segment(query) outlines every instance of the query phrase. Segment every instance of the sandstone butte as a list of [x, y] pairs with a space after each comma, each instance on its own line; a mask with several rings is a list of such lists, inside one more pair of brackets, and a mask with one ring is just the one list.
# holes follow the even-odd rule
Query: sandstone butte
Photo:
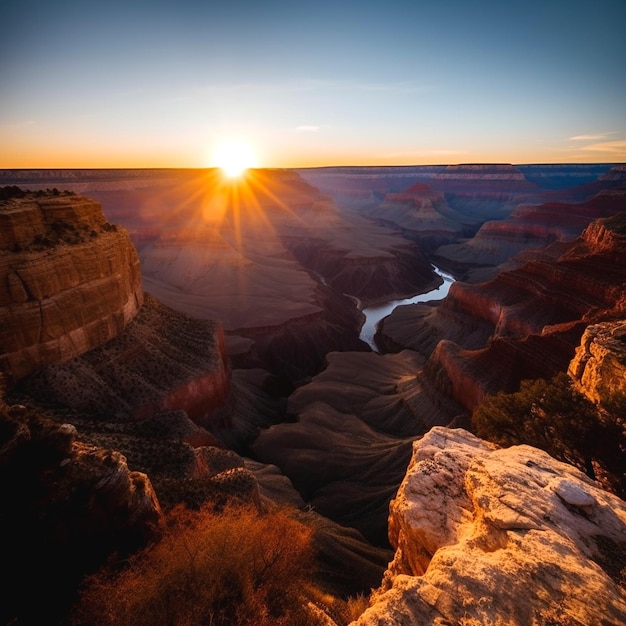
[[107, 221], [98, 202], [67, 192], [26, 192], [10, 187], [0, 202], [0, 370], [12, 383], [28, 377], [30, 387], [45, 387], [44, 395], [80, 410], [98, 413], [104, 408], [119, 417], [144, 419], [161, 411], [181, 409], [198, 422], [206, 421], [225, 402], [229, 392], [229, 375], [222, 326], [209, 320], [194, 320], [163, 305], [142, 290], [139, 258], [126, 230]]
[[352, 626], [421, 626], [461, 624], [465, 626], [536, 625], [558, 624], [571, 626], [614, 625], [626, 623], [626, 595], [623, 576], [626, 563], [626, 503], [606, 491], [573, 467], [557, 461], [542, 451], [525, 445], [500, 449], [477, 438], [465, 430], [436, 427], [413, 444], [413, 456], [404, 479], [390, 507], [389, 534], [396, 551], [379, 589], [374, 592], [369, 607]]
[[19, 379], [31, 373], [41, 366], [70, 359], [106, 342], [119, 334], [136, 315], [143, 301], [139, 259], [126, 231], [107, 222], [98, 203], [74, 194], [30, 194], [6, 199], [0, 202], [0, 371], [4, 371], [10, 379]]

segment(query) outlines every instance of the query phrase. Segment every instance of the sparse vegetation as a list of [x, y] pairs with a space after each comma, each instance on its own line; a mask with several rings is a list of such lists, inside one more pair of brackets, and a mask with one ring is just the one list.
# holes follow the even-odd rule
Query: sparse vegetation
[[487, 398], [472, 414], [472, 426], [477, 435], [503, 446], [528, 444], [544, 450], [556, 458], [574, 465], [623, 498], [626, 494], [625, 460], [626, 446], [626, 436], [623, 422], [626, 399], [620, 396], [609, 398], [601, 405], [596, 406], [575, 389], [570, 378], [563, 372], [549, 381], [541, 379], [522, 381], [518, 392], [509, 394], [501, 392]]
[[282, 510], [261, 515], [252, 507], [229, 508], [220, 513], [206, 507], [196, 512], [179, 507], [169, 516], [169, 531], [160, 542], [132, 558], [117, 572], [104, 571], [90, 578], [73, 613], [72, 624], [154, 626], [174, 624], [224, 626], [228, 625], [287, 626], [318, 624], [318, 620], [307, 606], [315, 597], [310, 581], [313, 560], [310, 529]]

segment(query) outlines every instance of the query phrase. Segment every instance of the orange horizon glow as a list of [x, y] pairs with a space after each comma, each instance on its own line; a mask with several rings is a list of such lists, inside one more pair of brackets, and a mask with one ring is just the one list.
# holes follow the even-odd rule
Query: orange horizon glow
[[[499, 152], [458, 153], [447, 155], [434, 153], [417, 156], [410, 155], [398, 157], [376, 154], [355, 153], [347, 150], [339, 154], [331, 151], [328, 155], [318, 152], [307, 154], [299, 153], [274, 156], [266, 155], [262, 158], [257, 157], [255, 163], [247, 167], [254, 169], [296, 169], [334, 167], [391, 167], [437, 165], [453, 165], [473, 163], [550, 164], [605, 164], [620, 164], [626, 162], [626, 155], [603, 153], [601, 158], [596, 155], [559, 151], [555, 154], [530, 153], [516, 154], [515, 160]], [[4, 149], [0, 145], [0, 169], [206, 169], [217, 165], [198, 154], [190, 155], [170, 150], [166, 152], [158, 151], [149, 156], [138, 151], [124, 150], [82, 151], [70, 154], [55, 151], [48, 154], [38, 151], [37, 157], [30, 153]]]
[[[274, 169], [307, 169], [345, 167], [364, 167], [379, 168], [388, 167], [451, 166], [463, 164], [501, 164], [522, 165], [612, 164], [619, 165], [626, 163], [625, 159], [592, 159], [579, 157], [566, 159], [550, 158], [532, 158], [520, 160], [489, 158], [459, 159], [455, 160], [437, 159], [382, 161], [359, 159], [327, 160], [304, 160], [292, 162], [271, 162], [246, 169], [251, 170]], [[220, 169], [216, 166], [206, 166], [193, 161], [183, 161], [175, 163], [160, 160], [152, 161], [144, 159], [135, 161], [89, 160], [77, 161], [72, 159], [65, 161], [18, 161], [10, 163], [0, 161], [0, 170], [104, 170], [108, 169], [115, 170], [150, 169], [165, 170], [188, 169], [195, 170]]]
[[[260, 148], [263, 143], [251, 132], [250, 144], [254, 159], [248, 166], [259, 169], [297, 169], [331, 167], [391, 167], [437, 165], [452, 165], [472, 163], [549, 164], [601, 163], [617, 164], [626, 162], [626, 153], [595, 153], [582, 150], [560, 149], [544, 150], [518, 150], [513, 154], [507, 154], [501, 150], [455, 151], [438, 150], [406, 152], [394, 152], [390, 146], [373, 146], [367, 150], [356, 151], [349, 148], [337, 150], [320, 146], [310, 150], [302, 146], [273, 146], [273, 150]], [[206, 144], [193, 151], [181, 146], [177, 149], [161, 145], [150, 153], [150, 146], [114, 146], [109, 143], [97, 149], [93, 147], [87, 148], [75, 142], [60, 142], [47, 151], [31, 144], [17, 149], [9, 144], [0, 145], [0, 169], [205, 169], [216, 165], [215, 152], [218, 146], [228, 141], [223, 139], [214, 145], [212, 155], [207, 158]], [[59, 150], [58, 146], [64, 146], [64, 150]], [[266, 139], [265, 144], [271, 143]]]

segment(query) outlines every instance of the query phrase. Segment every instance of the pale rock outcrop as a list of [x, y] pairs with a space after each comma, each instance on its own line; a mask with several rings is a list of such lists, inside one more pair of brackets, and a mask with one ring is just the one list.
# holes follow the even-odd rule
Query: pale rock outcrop
[[528, 625], [565, 624], [575, 626], [625, 623], [626, 617], [626, 595], [623, 569], [626, 564], [626, 504], [571, 466], [558, 462], [542, 451], [525, 445], [501, 450], [463, 430], [436, 427], [414, 444], [412, 461], [390, 509], [390, 538], [397, 552], [385, 575], [382, 587], [373, 594], [371, 606], [354, 624], [358, 626], [433, 625]]
[[593, 402], [603, 402], [615, 394], [626, 394], [626, 321], [622, 321], [601, 323], [588, 326], [581, 338], [581, 342], [569, 367], [569, 373], [578, 384], [582, 392]]
[[137, 313], [143, 301], [138, 256], [128, 234], [124, 229], [108, 224], [98, 203], [89, 199], [71, 194], [22, 193], [0, 202], [0, 371], [4, 371], [10, 379], [21, 379], [44, 365], [62, 362], [84, 353], [118, 335]]

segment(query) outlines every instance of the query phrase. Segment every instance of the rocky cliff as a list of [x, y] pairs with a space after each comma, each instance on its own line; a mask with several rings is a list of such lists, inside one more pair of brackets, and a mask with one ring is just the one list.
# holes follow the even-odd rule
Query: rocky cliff
[[598, 403], [619, 394], [626, 395], [626, 322], [622, 320], [591, 325], [587, 327], [568, 370], [571, 377], [578, 383], [581, 390], [591, 401]]
[[385, 626], [447, 624], [485, 625], [566, 624], [576, 626], [595, 624], [622, 624], [626, 619], [626, 503], [607, 492], [573, 467], [559, 462], [540, 450], [524, 445], [500, 450], [465, 431], [435, 428], [413, 445], [413, 456], [406, 475], [390, 507], [389, 526], [390, 539], [396, 550], [380, 589], [373, 594], [369, 609], [355, 622], [356, 626]]
[[49, 623], [57, 623], [57, 612], [63, 612], [73, 598], [72, 590], [85, 573], [94, 571], [112, 551], [124, 554], [143, 546], [160, 534], [161, 509], [150, 480], [145, 474], [129, 469], [125, 457], [115, 450], [100, 448], [80, 441], [76, 428], [68, 423], [55, 423], [34, 409], [19, 405], [5, 407], [0, 391], [0, 496], [2, 503], [0, 518], [0, 538], [4, 564], [11, 572], [5, 583], [0, 612], [1, 623], [9, 623], [18, 614], [20, 623], [40, 623], [43, 604]]
[[222, 330], [219, 324], [206, 320], [195, 320], [170, 309], [146, 293], [144, 304], [136, 317], [119, 336], [84, 354], [61, 363], [50, 365], [21, 382], [19, 389], [33, 397], [54, 402], [77, 410], [105, 416], [114, 416], [117, 421], [142, 420], [166, 410], [183, 410], [195, 421], [206, 426], [216, 417], [219, 410], [227, 401], [230, 388], [230, 374]]
[[[522, 263], [515, 261], [515, 256], [524, 250], [542, 248], [555, 241], [570, 242], [580, 235], [590, 222], [597, 219], [610, 216], [623, 209], [626, 202], [626, 192], [622, 188], [602, 190], [585, 202], [551, 202], [539, 204], [519, 204], [506, 219], [484, 222], [474, 237], [464, 242], [442, 246], [436, 251], [435, 262], [453, 270], [459, 275], [472, 282], [480, 282], [490, 275], [486, 272], [471, 272], [472, 268], [499, 266], [508, 261], [507, 265], [499, 269], [513, 269]], [[495, 276], [495, 268], [491, 274]]]
[[27, 193], [15, 190], [0, 202], [0, 368], [10, 379], [17, 380], [48, 364], [62, 362], [84, 353], [118, 335], [136, 315], [143, 301], [138, 257], [126, 231], [107, 222], [98, 203], [77, 195], [41, 192]]
[[471, 411], [486, 394], [501, 390], [514, 391], [522, 378], [548, 378], [567, 368], [586, 326], [590, 323], [622, 317], [626, 308], [626, 265], [624, 235], [624, 213], [594, 221], [585, 230], [580, 238], [564, 246], [555, 243], [557, 255], [530, 261], [510, 272], [504, 272], [491, 281], [477, 285], [454, 283], [445, 301], [438, 307], [419, 305], [401, 308], [384, 320], [380, 334], [388, 339], [387, 346], [413, 349], [430, 358], [424, 371], [437, 382], [438, 388]]
[[115, 415], [117, 419], [143, 419], [164, 410], [181, 409], [198, 422], [206, 423], [226, 402], [229, 392], [229, 369], [222, 327], [215, 322], [194, 320], [167, 308], [142, 290], [138, 256], [126, 230], [107, 222], [98, 203], [82, 196], [57, 191], [25, 192], [17, 188], [4, 188], [0, 208], [0, 367], [13, 385], [21, 381], [22, 391], [41, 399], [95, 414]]

